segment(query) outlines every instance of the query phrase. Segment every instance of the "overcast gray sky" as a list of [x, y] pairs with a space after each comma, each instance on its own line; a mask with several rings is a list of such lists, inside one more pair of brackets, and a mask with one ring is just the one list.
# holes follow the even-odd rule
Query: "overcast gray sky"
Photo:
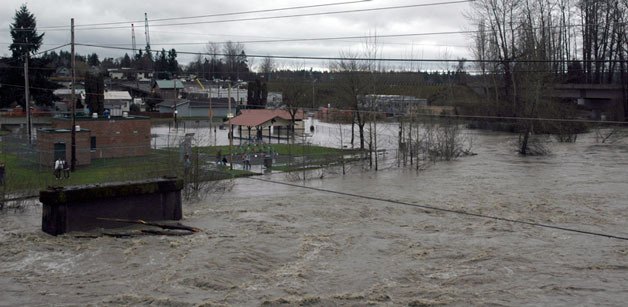
[[[433, 3], [450, 2], [445, 0], [373, 0], [333, 6], [252, 14], [150, 22], [150, 37], [153, 50], [162, 48], [190, 52], [204, 52], [207, 41], [222, 42], [229, 40], [245, 42], [255, 40], [360, 36], [376, 32], [379, 36], [417, 33], [463, 31], [471, 28], [462, 13], [469, 9], [469, 3], [461, 3], [387, 10], [260, 20], [213, 23], [209, 21], [353, 10]], [[43, 50], [70, 42], [69, 19], [74, 18], [77, 26], [75, 42], [131, 48], [131, 21], [144, 20], [144, 13], [148, 14], [149, 21], [155, 19], [194, 16], [345, 2], [352, 0], [326, 0], [322, 1], [288, 0], [175, 1], [157, 0], [145, 1], [123, 0], [94, 1], [90, 0], [32, 0], [25, 3], [37, 19], [39, 32], [45, 32]], [[469, 47], [470, 38], [468, 34], [442, 34], [391, 38], [379, 37], [381, 58], [470, 58]], [[309, 56], [332, 57], [339, 56], [340, 52], [360, 52], [363, 46], [363, 39], [325, 40], [324, 41], [245, 43], [246, 54], [257, 55]], [[1, 55], [10, 55], [8, 48], [10, 43], [9, 26], [17, 9], [25, 2], [21, 0], [1, 0], [0, 5], [2, 29], [0, 33]], [[328, 61], [296, 60], [278, 60], [280, 67], [288, 68], [303, 67], [326, 67]], [[77, 53], [84, 54], [95, 52], [101, 57], [121, 57], [126, 51], [84, 47], [77, 47]], [[134, 24], [138, 47], [145, 47], [144, 22]], [[412, 67], [423, 69], [444, 69], [455, 64], [438, 63], [433, 66], [423, 63]], [[179, 54], [179, 62], [186, 65], [195, 56]], [[83, 25], [124, 21], [120, 24], [88, 27]], [[260, 59], [251, 59], [253, 68], [260, 63]], [[407, 64], [401, 63], [388, 63], [392, 68]], [[175, 23], [194, 23], [186, 25], [171, 25]]]

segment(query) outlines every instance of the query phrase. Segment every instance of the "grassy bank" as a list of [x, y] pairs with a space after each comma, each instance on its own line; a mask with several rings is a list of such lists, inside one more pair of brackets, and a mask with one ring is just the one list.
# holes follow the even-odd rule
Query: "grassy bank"
[[[148, 179], [166, 176], [184, 176], [184, 169], [178, 149], [167, 150], [161, 149], [152, 151], [148, 156], [104, 159], [93, 159], [91, 165], [77, 167], [75, 171], [71, 173], [69, 179], [58, 180], [54, 177], [52, 168], [22, 159], [16, 155], [7, 153], [0, 153], [0, 162], [5, 164], [5, 178], [6, 183], [3, 188], [6, 194], [23, 193], [33, 195], [38, 191], [49, 186], [66, 186]], [[238, 169], [232, 170], [228, 167], [216, 167], [213, 163], [218, 152], [226, 156], [230, 155], [229, 146], [195, 147], [192, 159], [192, 179], [203, 181], [219, 180], [238, 177], [255, 175], [255, 173]], [[316, 146], [303, 146], [283, 144], [275, 144], [264, 147], [244, 147], [234, 146], [234, 155], [245, 152], [256, 153], [266, 153], [270, 150], [283, 165], [291, 165], [293, 160], [294, 156], [308, 156], [308, 161], [314, 161], [318, 158], [322, 161], [329, 161], [330, 157], [336, 157], [349, 151]], [[239, 160], [239, 156], [234, 158], [235, 164]]]

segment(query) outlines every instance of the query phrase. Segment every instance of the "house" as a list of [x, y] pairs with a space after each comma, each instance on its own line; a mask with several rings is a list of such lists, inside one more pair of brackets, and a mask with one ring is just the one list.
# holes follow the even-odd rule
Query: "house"
[[153, 76], [152, 72], [136, 72], [136, 78], [135, 80], [139, 81], [143, 81], [143, 82], [151, 80]]
[[[72, 93], [71, 89], [65, 88], [61, 88], [53, 91], [53, 95], [56, 96], [62, 101], [70, 102], [71, 100]], [[83, 88], [76, 88], [75, 91], [75, 97], [81, 99], [82, 101], [85, 97], [85, 89]]]
[[[229, 89], [217, 86], [211, 86], [209, 85], [203, 89], [202, 89], [192, 83], [191, 86], [186, 87], [185, 92], [186, 98], [190, 98], [190, 95], [200, 95], [204, 97], [221, 98], [225, 98], [229, 96]], [[241, 104], [247, 104], [248, 96], [248, 89], [231, 88], [231, 97]]]
[[130, 105], [132, 101], [132, 97], [130, 95], [128, 91], [104, 91], [104, 108], [109, 109], [112, 116], [122, 116], [126, 112], [130, 112]]
[[[80, 117], [76, 118], [76, 151], [77, 165], [90, 165], [93, 159], [144, 156], [150, 154], [151, 126], [150, 118], [137, 116], [104, 118]], [[39, 157], [39, 163], [43, 165], [52, 166], [57, 158], [63, 157], [69, 162], [71, 157], [71, 118], [52, 118], [52, 128], [38, 129], [37, 146]]]
[[58, 68], [57, 68], [54, 76], [56, 77], [60, 77], [64, 78], [71, 77], [71, 73], [70, 69], [69, 69], [65, 67], [60, 67]]
[[[204, 99], [200, 100], [192, 99], [188, 99], [166, 100], [158, 104], [157, 107], [160, 113], [174, 114], [176, 104], [177, 117], [218, 117], [222, 118], [226, 117], [229, 112], [229, 100], [226, 98], [213, 98], [211, 99]], [[231, 112], [235, 115], [237, 108], [236, 101], [231, 97]]]
[[108, 69], [108, 73], [110, 78], [113, 80], [120, 80], [125, 79], [125, 74], [122, 70], [116, 69]]
[[267, 97], [267, 106], [272, 107], [280, 107], [283, 103], [283, 96], [282, 92], [268, 92]]
[[177, 99], [184, 88], [184, 84], [179, 80], [156, 80], [152, 85], [152, 91], [160, 96], [163, 100], [170, 99]]

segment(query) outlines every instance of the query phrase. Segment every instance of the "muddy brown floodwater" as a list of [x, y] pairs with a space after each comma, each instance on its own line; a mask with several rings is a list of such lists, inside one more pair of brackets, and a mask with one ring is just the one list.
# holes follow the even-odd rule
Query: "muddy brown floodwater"
[[[625, 306], [628, 296], [628, 241], [442, 212], [386, 202], [282, 185], [251, 179], [238, 179], [230, 193], [209, 195], [205, 200], [184, 205], [185, 224], [204, 229], [202, 233], [184, 237], [149, 236], [130, 238], [78, 238], [72, 234], [55, 237], [40, 232], [40, 206], [34, 205], [18, 212], [8, 212], [0, 215], [0, 306], [95, 305], [209, 306], [310, 305], [326, 306], [399, 305], [546, 305]], [[452, 209], [628, 237], [628, 144], [599, 144], [584, 136], [575, 144], [553, 144], [552, 155], [544, 157], [520, 157], [513, 153], [510, 136], [499, 134], [479, 134], [475, 140], [474, 150], [478, 155], [446, 163], [439, 163], [418, 174], [413, 170], [392, 168], [376, 172], [359, 171], [355, 166], [347, 176], [327, 170], [320, 179], [306, 181], [307, 186], [442, 208]], [[280, 173], [258, 179], [298, 182]]]

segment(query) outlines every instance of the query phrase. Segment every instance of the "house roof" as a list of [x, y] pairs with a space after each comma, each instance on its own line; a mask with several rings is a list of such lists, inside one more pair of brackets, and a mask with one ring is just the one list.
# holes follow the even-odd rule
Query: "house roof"
[[139, 91], [147, 94], [151, 92], [152, 87], [150, 83], [149, 82], [141, 81], [115, 81], [113, 82], [112, 83], [112, 88], [122, 89], [126, 89], [134, 91]]
[[[190, 107], [193, 108], [209, 108], [210, 104], [209, 99], [198, 100], [196, 99], [189, 99], [190, 101]], [[228, 107], [229, 102], [227, 98], [212, 98], [211, 102], [211, 106], [214, 108], [224, 108]], [[231, 100], [232, 108], [235, 110], [237, 106], [235, 99], [232, 96]]]
[[105, 92], [104, 93], [104, 100], [131, 100], [132, 98], [129, 93], [128, 91], [107, 91]]
[[176, 89], [183, 89], [184, 87], [183, 83], [179, 80], [156, 80], [156, 85], [161, 89], [175, 89], [175, 83], [176, 85]]
[[176, 104], [176, 106], [179, 107], [182, 105], [190, 103], [190, 101], [185, 99], [177, 99], [176, 101], [171, 99], [169, 100], [165, 100], [158, 104], [157, 103], [157, 107], [163, 107], [173, 109], [174, 107], [175, 102]]
[[[231, 119], [231, 124], [233, 125], [254, 127], [264, 125], [265, 123], [272, 122], [273, 119], [277, 120], [278, 119], [286, 121], [291, 121], [291, 116], [287, 110], [280, 110], [258, 109], [252, 109], [250, 110], [242, 110], [241, 114]], [[294, 118], [297, 120], [302, 120], [304, 117], [303, 111], [299, 110]]]
[[[53, 91], [53, 95], [60, 96], [67, 95], [71, 95], [72, 92], [71, 89], [64, 88], [60, 88]], [[79, 88], [75, 89], [75, 93], [76, 95], [85, 94], [85, 89], [77, 89]]]

